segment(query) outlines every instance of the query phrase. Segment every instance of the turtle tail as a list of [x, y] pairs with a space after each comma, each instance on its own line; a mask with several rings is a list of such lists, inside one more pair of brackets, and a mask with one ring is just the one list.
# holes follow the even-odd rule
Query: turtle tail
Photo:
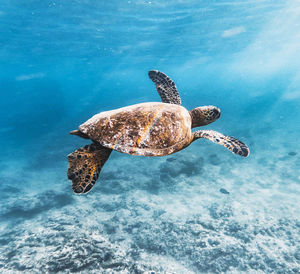
[[84, 133], [79, 130], [75, 130], [68, 132], [72, 135], [75, 135], [81, 137], [85, 139], [90, 139], [88, 135]]
[[72, 180], [72, 188], [75, 193], [86, 193], [91, 190], [98, 178], [101, 170], [103, 166], [109, 157], [112, 150], [101, 145], [97, 143], [93, 143], [78, 149], [72, 153], [68, 155], [69, 167], [67, 173], [68, 179]]

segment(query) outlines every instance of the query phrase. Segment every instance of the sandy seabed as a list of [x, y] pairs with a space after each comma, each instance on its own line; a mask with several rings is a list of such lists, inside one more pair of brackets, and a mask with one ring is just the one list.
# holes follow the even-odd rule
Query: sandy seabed
[[[178, 153], [166, 157], [150, 158], [130, 156], [114, 152], [105, 166], [93, 190], [88, 195], [74, 195], [71, 189], [71, 184], [66, 177], [67, 162], [64, 156], [76, 148], [71, 146], [59, 151], [44, 151], [33, 161], [12, 160], [3, 162], [1, 173], [0, 273], [78, 272], [87, 273], [163, 273], [222, 273], [300, 273], [300, 179], [299, 175], [300, 159], [298, 147], [284, 146], [284, 142], [277, 139], [270, 145], [256, 143], [250, 133], [247, 138], [252, 154], [246, 159], [233, 155], [221, 147], [203, 140]], [[52, 161], [56, 154], [62, 155], [61, 161]], [[16, 181], [15, 173], [20, 174]]]

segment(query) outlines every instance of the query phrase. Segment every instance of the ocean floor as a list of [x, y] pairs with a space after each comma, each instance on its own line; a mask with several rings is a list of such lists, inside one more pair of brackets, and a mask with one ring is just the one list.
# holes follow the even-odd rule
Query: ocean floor
[[[279, 137], [271, 142], [258, 142], [260, 135], [249, 132], [244, 135], [251, 150], [251, 156], [245, 159], [231, 154], [224, 148], [203, 140], [194, 143], [185, 150], [167, 157], [149, 158], [131, 156], [114, 152], [104, 167], [98, 181], [92, 191], [86, 195], [74, 195], [71, 189], [71, 183], [66, 177], [67, 161], [65, 156], [77, 147], [73, 144], [56, 151], [38, 148], [33, 160], [14, 159], [2, 161], [1, 178], [0, 273], [43, 273], [47, 272], [120, 273], [222, 273], [300, 273], [300, 177], [298, 171], [300, 167], [299, 147], [285, 146], [285, 140]], [[274, 132], [270, 130], [261, 134], [274, 136]]]

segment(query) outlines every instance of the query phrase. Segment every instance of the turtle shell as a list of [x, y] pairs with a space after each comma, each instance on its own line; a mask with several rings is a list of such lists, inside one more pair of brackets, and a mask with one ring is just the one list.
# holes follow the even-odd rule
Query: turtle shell
[[152, 103], [142, 103], [114, 110], [99, 113], [95, 115], [83, 124], [79, 126], [79, 130], [89, 136], [93, 140], [108, 148], [116, 150], [120, 152], [136, 155], [153, 156], [164, 156], [176, 152], [189, 145], [192, 139], [191, 124], [191, 118], [189, 112], [183, 107], [179, 105], [154, 102]]

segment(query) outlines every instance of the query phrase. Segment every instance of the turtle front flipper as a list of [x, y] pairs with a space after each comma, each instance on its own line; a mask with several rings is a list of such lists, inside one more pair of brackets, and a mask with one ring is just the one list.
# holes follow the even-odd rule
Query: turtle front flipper
[[155, 83], [156, 87], [157, 90], [160, 96], [163, 103], [165, 103], [176, 104], [181, 105], [181, 99], [178, 91], [174, 82], [165, 74], [159, 71], [155, 70], [152, 70], [148, 72], [148, 74], [151, 80]]
[[194, 141], [200, 138], [204, 138], [209, 140], [215, 143], [222, 145], [228, 149], [233, 153], [245, 157], [249, 156], [250, 152], [250, 151], [246, 144], [233, 137], [224, 135], [218, 132], [211, 130], [199, 130], [193, 133], [194, 136], [193, 141]]
[[78, 149], [72, 153], [68, 155], [69, 167], [67, 173], [69, 179], [72, 180], [72, 188], [75, 193], [86, 193], [91, 190], [99, 176], [101, 169], [109, 157], [112, 150], [108, 148], [104, 147], [97, 143], [93, 143]]

